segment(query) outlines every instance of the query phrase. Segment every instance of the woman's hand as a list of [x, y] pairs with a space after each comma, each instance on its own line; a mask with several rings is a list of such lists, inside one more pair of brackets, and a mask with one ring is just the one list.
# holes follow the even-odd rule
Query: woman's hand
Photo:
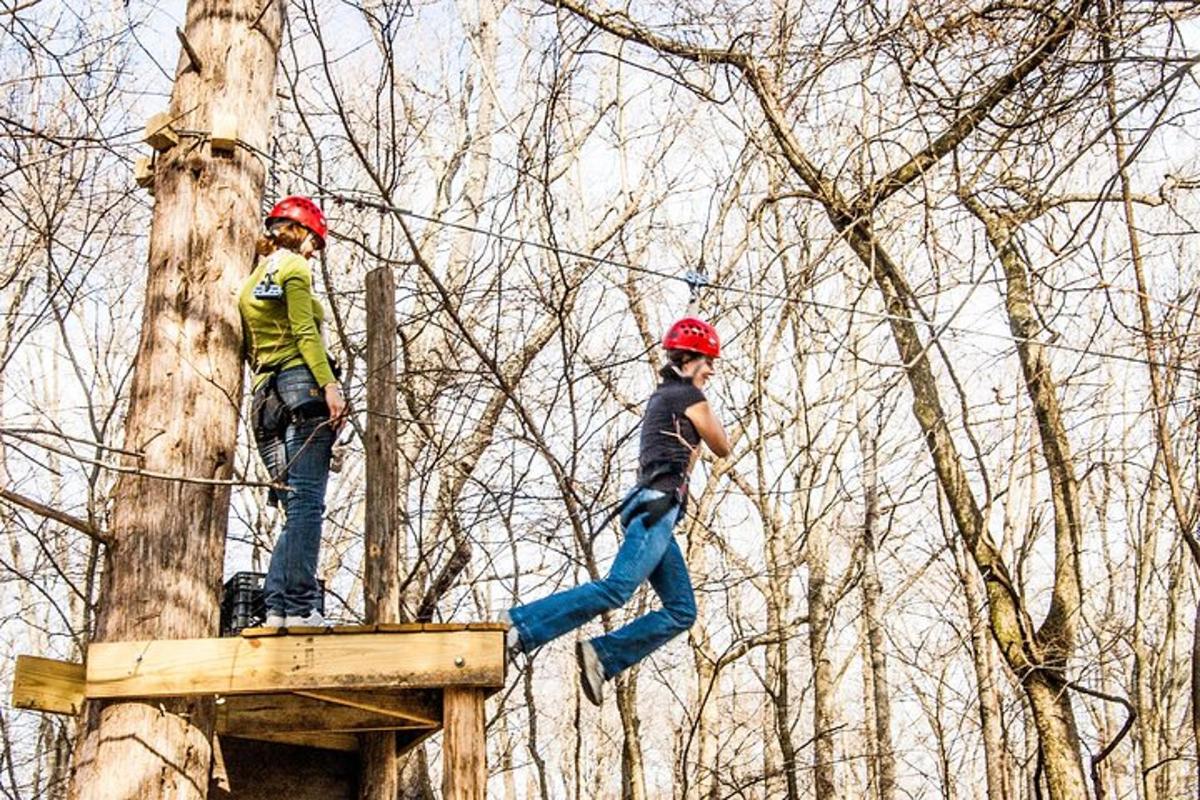
[[325, 401], [329, 409], [331, 424], [336, 435], [342, 428], [346, 420], [347, 404], [343, 396], [340, 383], [334, 381], [324, 386]]

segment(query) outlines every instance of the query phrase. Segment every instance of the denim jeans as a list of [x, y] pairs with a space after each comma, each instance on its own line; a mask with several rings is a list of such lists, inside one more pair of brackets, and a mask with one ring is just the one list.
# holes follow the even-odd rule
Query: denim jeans
[[638, 587], [648, 579], [661, 601], [662, 608], [642, 616], [619, 629], [591, 640], [608, 679], [636, 663], [692, 625], [697, 617], [693, 591], [682, 553], [672, 533], [679, 513], [678, 505], [655, 520], [652, 515], [638, 509], [639, 504], [665, 497], [665, 492], [641, 487], [631, 502], [632, 518], [623, 518], [624, 540], [606, 577], [511, 609], [510, 617], [519, 634], [522, 648], [527, 652], [579, 627], [600, 613], [618, 608], [628, 602]]
[[268, 610], [285, 615], [305, 615], [321, 606], [321, 592], [316, 576], [330, 460], [335, 436], [327, 417], [293, 419], [282, 436], [264, 436], [257, 441], [259, 452], [272, 479], [285, 483], [289, 487], [282, 497], [286, 516], [283, 530], [272, 553], [264, 588], [265, 605]]

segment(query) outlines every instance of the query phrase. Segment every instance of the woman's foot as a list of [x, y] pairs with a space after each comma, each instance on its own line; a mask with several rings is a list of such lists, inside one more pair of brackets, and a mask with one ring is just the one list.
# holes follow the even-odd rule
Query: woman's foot
[[262, 627], [273, 627], [275, 628], [284, 627], [285, 623], [285, 615], [280, 612], [268, 610]]
[[290, 615], [285, 617], [284, 627], [295, 627], [327, 627], [328, 625], [320, 611], [315, 609], [304, 615]]
[[513, 622], [509, 611], [505, 610], [500, 613], [500, 621], [509, 626], [506, 632], [505, 639], [505, 643], [506, 651], [510, 660], [519, 654], [523, 652], [523, 648], [518, 630]]
[[579, 665], [581, 686], [586, 697], [596, 706], [600, 706], [603, 698], [603, 686], [604, 680], [603, 667], [593, 645], [590, 641], [577, 642], [576, 649], [577, 660]]

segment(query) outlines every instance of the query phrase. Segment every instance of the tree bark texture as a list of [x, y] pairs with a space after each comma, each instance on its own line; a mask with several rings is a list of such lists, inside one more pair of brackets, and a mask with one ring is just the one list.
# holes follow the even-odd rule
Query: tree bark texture
[[896, 789], [895, 757], [892, 746], [890, 704], [891, 685], [888, 675], [882, 587], [877, 562], [879, 542], [879, 522], [877, 434], [871, 427], [861, 401], [858, 410], [858, 431], [863, 460], [863, 482], [864, 502], [862, 594], [869, 660], [870, 685], [872, 690], [874, 769], [877, 779], [877, 800], [894, 800]]
[[1005, 800], [1010, 796], [1008, 776], [1005, 766], [1007, 761], [1001, 713], [1000, 695], [992, 639], [988, 634], [986, 609], [982, 582], [973, 566], [962, 553], [961, 548], [955, 548], [956, 564], [965, 595], [972, 647], [971, 651], [979, 702], [986, 775], [987, 797], [991, 800]]
[[[142, 454], [135, 467], [213, 482], [231, 478], [242, 380], [237, 288], [252, 268], [265, 169], [258, 157], [240, 147], [229, 154], [213, 154], [205, 138], [185, 133], [178, 145], [158, 155], [144, 315], [131, 390], [125, 448]], [[112, 519], [113, 544], [107, 554], [95, 637], [101, 641], [202, 637], [216, 634], [230, 491], [228, 483], [166, 480], [125, 475], [116, 487]], [[77, 756], [72, 791], [75, 798], [203, 798], [207, 792], [213, 718], [210, 699], [152, 703], [121, 702], [90, 710], [87, 734]], [[281, 2], [193, 0], [187, 6], [185, 33], [201, 63], [181, 52], [169, 112], [179, 131], [208, 130], [214, 109], [238, 113], [240, 138], [262, 149], [269, 130], [283, 17]]]
[[829, 546], [828, 529], [819, 523], [809, 532], [807, 561], [809, 568], [807, 599], [808, 603], [810, 655], [813, 673], [813, 736], [814, 740], [813, 797], [817, 800], [835, 800], [840, 797], [838, 786], [836, 753], [834, 739], [838, 716], [837, 712], [838, 700], [828, 638], [833, 622], [826, 568]]
[[1029, 697], [1041, 741], [1047, 780], [1055, 797], [1055, 789], [1086, 797], [1081, 748], [1065, 674], [1065, 664], [1075, 648], [1082, 598], [1078, 559], [1083, 529], [1073, 459], [1047, 356], [1037, 337], [1040, 330], [1028, 276], [1028, 265], [1014, 242], [1016, 221], [994, 213], [977, 201], [967, 198], [966, 205], [984, 224], [987, 237], [999, 255], [1006, 282], [1005, 302], [1027, 391], [1037, 423], [1043, 457], [1048, 470], [1055, 529], [1055, 575], [1050, 607], [1035, 638], [1038, 660], [1025, 671], [1018, 671]]

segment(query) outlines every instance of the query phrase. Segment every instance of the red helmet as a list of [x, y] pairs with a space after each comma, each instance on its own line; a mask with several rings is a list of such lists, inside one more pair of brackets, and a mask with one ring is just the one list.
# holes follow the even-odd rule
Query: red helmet
[[713, 358], [720, 357], [720, 342], [715, 328], [703, 320], [693, 317], [685, 317], [672, 324], [663, 338], [662, 344], [665, 350], [680, 350], [693, 352]]
[[274, 221], [289, 220], [298, 223], [316, 236], [318, 249], [323, 249], [325, 245], [325, 239], [328, 229], [325, 216], [321, 209], [312, 199], [302, 196], [288, 196], [283, 199], [272, 208], [266, 219], [268, 227]]

